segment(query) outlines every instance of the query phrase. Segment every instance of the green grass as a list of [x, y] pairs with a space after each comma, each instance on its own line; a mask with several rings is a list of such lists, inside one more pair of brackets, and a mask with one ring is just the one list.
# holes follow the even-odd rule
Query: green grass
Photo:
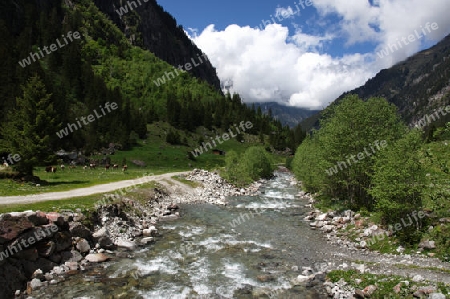
[[[95, 210], [96, 204], [100, 204], [105, 201], [103, 194], [95, 194], [89, 196], [70, 198], [69, 199], [45, 201], [41, 202], [21, 204], [16, 204], [0, 205], [0, 213], [19, 212], [30, 210], [36, 211], [38, 210], [48, 212], [58, 212], [64, 210], [70, 210], [75, 211], [79, 208], [82, 212]], [[127, 192], [125, 196], [132, 196], [138, 200], [144, 200], [145, 196], [142, 191], [146, 189], [153, 188], [158, 186], [157, 182], [152, 181], [139, 185], [137, 185], [135, 189]], [[117, 190], [116, 191], [105, 193], [106, 194], [114, 194]], [[108, 200], [108, 204], [114, 201]]]
[[[121, 164], [125, 160], [129, 170], [125, 173], [120, 170], [106, 170], [102, 167], [92, 170], [88, 169], [84, 170], [79, 165], [75, 170], [67, 167], [63, 172], [58, 168], [57, 173], [45, 173], [45, 167], [37, 167], [34, 174], [46, 182], [39, 186], [29, 183], [20, 183], [10, 179], [0, 179], [0, 196], [29, 195], [50, 192], [65, 191], [118, 181], [138, 178], [150, 173], [157, 174], [192, 170], [194, 168], [211, 169], [219, 169], [225, 165], [225, 156], [214, 155], [211, 150], [203, 153], [193, 161], [188, 159], [188, 153], [198, 147], [198, 141], [201, 135], [206, 142], [219, 134], [200, 127], [195, 133], [179, 131], [181, 139], [185, 138], [189, 146], [172, 145], [165, 142], [166, 134], [173, 127], [163, 122], [157, 122], [148, 126], [148, 139], [139, 141], [130, 151], [118, 151], [113, 155], [109, 156], [112, 164]], [[226, 151], [234, 150], [241, 155], [247, 148], [258, 144], [258, 136], [245, 135], [246, 142], [241, 143], [234, 139], [230, 139], [217, 146], [217, 148]], [[275, 163], [283, 162], [286, 157], [274, 156]], [[143, 167], [133, 164], [133, 159], [146, 163]], [[103, 156], [94, 156], [89, 158], [102, 160]]]
[[[413, 286], [429, 286], [431, 283], [415, 283], [404, 277], [393, 275], [389, 275], [361, 274], [355, 270], [334, 270], [327, 274], [327, 276], [333, 283], [343, 279], [353, 287], [360, 289], [364, 289], [366, 286], [373, 285], [377, 286], [377, 289], [370, 298], [377, 299], [381, 299], [388, 298], [392, 299], [403, 298], [414, 298], [412, 293], [408, 290]], [[402, 281], [409, 281], [410, 283], [409, 287], [402, 286], [401, 291], [398, 295], [393, 290], [394, 287]], [[436, 286], [441, 293], [446, 294], [450, 291], [450, 286], [442, 283], [437, 283]], [[359, 284], [355, 283], [357, 278], [363, 281]], [[447, 294], [446, 298], [450, 298]]]

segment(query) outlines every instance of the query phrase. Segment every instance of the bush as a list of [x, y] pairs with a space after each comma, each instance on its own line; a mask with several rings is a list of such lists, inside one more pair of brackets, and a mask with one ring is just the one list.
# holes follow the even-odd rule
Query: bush
[[225, 161], [225, 171], [224, 176], [227, 180], [236, 185], [241, 186], [247, 185], [253, 181], [262, 178], [271, 178], [274, 169], [271, 156], [265, 151], [263, 147], [249, 147], [241, 158], [235, 151], [229, 151], [226, 156]]
[[251, 178], [249, 176], [246, 172], [243, 165], [240, 160], [240, 158], [235, 151], [230, 151], [226, 153], [225, 164], [225, 172], [223, 175], [225, 179], [234, 184], [238, 186], [243, 186], [248, 184], [251, 182]]
[[173, 145], [180, 145], [182, 144], [180, 136], [178, 132], [176, 131], [174, 131], [170, 130], [166, 137], [166, 142]]
[[272, 176], [274, 169], [273, 165], [272, 158], [265, 150], [263, 147], [250, 147], [245, 151], [242, 162], [244, 163], [245, 168], [246, 172], [252, 180], [257, 180], [261, 178], [269, 178]]

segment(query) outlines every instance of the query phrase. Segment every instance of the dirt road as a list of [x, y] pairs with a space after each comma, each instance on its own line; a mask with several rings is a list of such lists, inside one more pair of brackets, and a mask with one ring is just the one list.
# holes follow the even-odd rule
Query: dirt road
[[192, 189], [191, 187], [171, 178], [172, 176], [188, 174], [190, 172], [173, 172], [171, 173], [141, 177], [137, 179], [120, 181], [83, 188], [75, 189], [69, 191], [53, 192], [32, 195], [14, 196], [6, 196], [0, 197], [0, 204], [18, 204], [39, 202], [53, 200], [60, 200], [70, 198], [79, 197], [102, 193], [105, 193], [124, 188], [141, 184], [152, 181], [158, 182], [165, 186], [176, 186], [180, 192], [188, 192]]

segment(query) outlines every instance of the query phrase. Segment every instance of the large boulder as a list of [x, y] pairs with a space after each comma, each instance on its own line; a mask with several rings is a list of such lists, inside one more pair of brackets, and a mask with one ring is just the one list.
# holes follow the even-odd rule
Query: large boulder
[[99, 244], [100, 248], [107, 249], [114, 249], [115, 247], [115, 246], [112, 240], [107, 236], [103, 236], [105, 237], [101, 237], [98, 241], [98, 246]]
[[50, 221], [59, 226], [63, 226], [66, 224], [64, 216], [56, 212], [50, 212], [46, 214], [46, 218]]
[[63, 231], [64, 232], [60, 232], [56, 233], [54, 238], [56, 245], [56, 251], [59, 252], [60, 252], [67, 249], [72, 246], [72, 236], [69, 232]]
[[12, 214], [6, 214], [0, 215], [0, 244], [4, 244], [18, 237], [20, 234], [34, 226], [33, 222], [28, 219], [21, 214], [19, 216], [15, 213]]
[[83, 238], [87, 240], [89, 240], [92, 238], [92, 234], [90, 230], [82, 224], [79, 222], [72, 222], [71, 224], [70, 222], [69, 230], [71, 233], [73, 237], [78, 237]]

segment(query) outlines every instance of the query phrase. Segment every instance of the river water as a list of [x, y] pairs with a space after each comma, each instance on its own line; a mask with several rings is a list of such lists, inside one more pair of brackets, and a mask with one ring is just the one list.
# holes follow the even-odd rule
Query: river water
[[69, 276], [65, 281], [33, 294], [34, 298], [218, 298], [326, 298], [320, 286], [292, 286], [291, 281], [301, 273], [303, 266], [313, 268], [315, 272], [326, 265], [323, 250], [327, 245], [321, 233], [313, 232], [302, 219], [307, 211], [305, 200], [295, 195], [300, 191], [293, 183], [292, 174], [276, 172], [276, 176], [261, 187], [261, 195], [250, 197], [243, 196], [228, 198], [229, 203], [226, 207], [207, 204], [181, 205], [181, 218], [175, 221], [160, 223], [158, 228], [161, 236], [156, 238], [156, 242], [124, 256], [95, 266], [86, 271]]

